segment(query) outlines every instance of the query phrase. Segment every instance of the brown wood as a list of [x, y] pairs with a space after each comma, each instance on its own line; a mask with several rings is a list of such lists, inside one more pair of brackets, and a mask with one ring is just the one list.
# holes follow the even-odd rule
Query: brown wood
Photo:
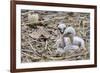
[[94, 43], [94, 50], [95, 48], [94, 53], [94, 65], [97, 66], [97, 7], [95, 7], [94, 10], [95, 10], [94, 13], [94, 30], [95, 28], [94, 33], [94, 40], [95, 38]]
[[80, 8], [88, 8], [92, 9], [96, 7], [92, 5], [81, 5], [73, 4], [69, 4], [57, 3], [53, 3], [43, 2], [39, 2], [27, 1], [15, 1], [16, 4], [20, 4], [23, 5], [21, 4], [26, 5], [36, 5], [45, 6], [49, 6], [62, 7], [68, 7], [77, 8], [75, 7]]
[[10, 33], [11, 31], [11, 38], [10, 36], [11, 42], [11, 72], [15, 72], [16, 70], [16, 6], [15, 2], [11, 1], [11, 28]]
[[[11, 55], [10, 53], [11, 57], [11, 63], [10, 61], [11, 65], [11, 72], [13, 73], [18, 72], [22, 72], [37, 71], [52, 70], [68, 69], [70, 69], [83, 68], [96, 67], [97, 65], [97, 6], [89, 5], [84, 5], [70, 4], [55, 3], [50, 3], [40, 2], [26, 1], [18, 1], [12, 0], [11, 3], [11, 28], [10, 33], [11, 31], [11, 38], [10, 36], [11, 41], [10, 39], [11, 43], [10, 42], [11, 50]], [[94, 29], [95, 27], [94, 33], [95, 33], [94, 38], [95, 42], [94, 40], [94, 50], [95, 48], [94, 54], [94, 59], [95, 57], [94, 61], [94, 64], [90, 65], [92, 64], [88, 65], [83, 65], [69, 66], [65, 66], [55, 67], [57, 66], [53, 67], [48, 67], [34, 68], [30, 68], [20, 69], [16, 69], [16, 6], [17, 4], [30, 5], [35, 5], [46, 6], [61, 7], [65, 7], [80, 8], [88, 8], [86, 9], [90, 8], [88, 9], [94, 9], [95, 10], [94, 15], [95, 15], [94, 20], [94, 27], [95, 25]]]

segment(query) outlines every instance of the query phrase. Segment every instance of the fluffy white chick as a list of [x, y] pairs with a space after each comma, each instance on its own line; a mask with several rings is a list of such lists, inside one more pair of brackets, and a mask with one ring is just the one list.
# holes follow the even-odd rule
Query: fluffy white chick
[[[76, 32], [74, 28], [72, 27], [67, 27], [64, 32], [64, 33], [65, 38], [68, 38], [69, 36], [71, 43], [72, 46], [70, 46], [74, 49], [78, 49], [78, 46], [81, 50], [82, 49], [86, 50], [85, 45], [85, 44], [84, 40], [80, 37], [76, 36]], [[66, 45], [65, 49], [68, 49], [66, 48], [67, 46], [66, 42], [67, 44], [68, 42], [66, 39], [65, 42]]]
[[61, 34], [63, 34], [66, 27], [67, 26], [63, 23], [59, 23], [58, 26], [58, 28]]

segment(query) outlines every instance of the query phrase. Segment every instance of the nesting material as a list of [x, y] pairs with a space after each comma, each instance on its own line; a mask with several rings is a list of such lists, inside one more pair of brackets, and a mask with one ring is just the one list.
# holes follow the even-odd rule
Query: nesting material
[[39, 15], [36, 13], [32, 14], [28, 14], [28, 22], [31, 24], [40, 22], [39, 21]]
[[[64, 60], [68, 61], [79, 60], [85, 60], [89, 59], [90, 52], [89, 54], [90, 44], [89, 46], [90, 40], [89, 35], [87, 31], [90, 31], [90, 27], [89, 23], [86, 22], [90, 20], [89, 18], [90, 14], [88, 13], [81, 13], [77, 12], [73, 13], [67, 12], [46, 11], [36, 10], [24, 10], [22, 11], [21, 12], [21, 61], [22, 63], [33, 62], [46, 62], [51, 61]], [[63, 32], [60, 34], [61, 33], [59, 29], [58, 28], [58, 24], [60, 23], [64, 24], [64, 27], [74, 27], [76, 33], [73, 34], [73, 36], [75, 35], [81, 37], [79, 38], [85, 39], [84, 42], [85, 46], [87, 50], [85, 51], [81, 49], [77, 46], [76, 45], [72, 45], [71, 44], [71, 42], [69, 38], [64, 39], [67, 46], [63, 47], [64, 45], [62, 41], [62, 36]], [[61, 28], [62, 31], [65, 31], [63, 30], [66, 30]], [[86, 25], [88, 26], [84, 26], [84, 24]], [[82, 21], [82, 23], [79, 22]], [[69, 46], [67, 45], [70, 45], [72, 46]], [[88, 39], [88, 43], [87, 41]], [[85, 35], [86, 34], [88, 35]]]

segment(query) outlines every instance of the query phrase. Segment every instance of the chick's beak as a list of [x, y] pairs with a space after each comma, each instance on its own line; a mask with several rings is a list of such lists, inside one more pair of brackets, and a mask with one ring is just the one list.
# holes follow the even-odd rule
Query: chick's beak
[[63, 30], [59, 32], [62, 34], [65, 32]]

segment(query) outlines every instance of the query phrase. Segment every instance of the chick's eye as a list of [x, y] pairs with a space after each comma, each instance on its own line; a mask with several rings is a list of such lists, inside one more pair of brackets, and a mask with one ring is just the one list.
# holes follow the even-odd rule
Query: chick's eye
[[62, 30], [60, 28], [57, 29]]
[[65, 27], [64, 30], [66, 29]]

